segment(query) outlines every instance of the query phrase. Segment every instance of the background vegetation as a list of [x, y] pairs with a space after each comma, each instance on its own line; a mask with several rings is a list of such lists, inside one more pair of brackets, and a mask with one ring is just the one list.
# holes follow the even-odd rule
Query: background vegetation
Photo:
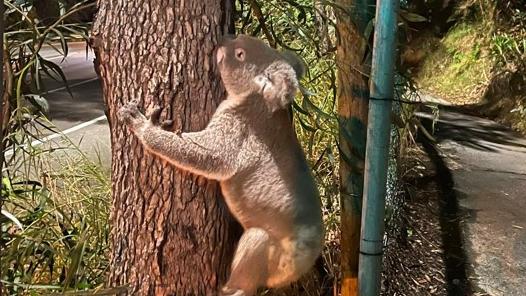
[[[109, 190], [107, 173], [102, 171], [98, 165], [90, 161], [69, 141], [55, 143], [51, 146], [41, 145], [34, 141], [56, 130], [46, 117], [49, 107], [46, 97], [45, 78], [60, 81], [68, 87], [65, 75], [58, 64], [42, 56], [42, 50], [52, 50], [65, 57], [68, 55], [68, 41], [86, 39], [90, 23], [83, 21], [80, 13], [94, 7], [94, 2], [83, 1], [76, 3], [60, 1], [21, 1], [5, 0], [4, 27], [4, 81], [5, 85], [1, 144], [3, 168], [2, 175], [2, 205], [0, 247], [0, 287], [2, 295], [23, 294], [35, 294], [52, 291], [62, 291], [71, 288], [80, 289], [91, 288], [103, 282], [107, 263], [104, 254], [106, 248], [108, 201]], [[66, 153], [68, 149], [77, 153]]]
[[[98, 162], [91, 161], [69, 142], [54, 143], [52, 147], [43, 146], [33, 147], [30, 142], [40, 137], [39, 131], [53, 131], [53, 125], [45, 118], [46, 108], [44, 76], [67, 82], [58, 65], [42, 57], [40, 53], [43, 47], [52, 49], [66, 57], [70, 40], [87, 39], [90, 15], [77, 14], [94, 8], [92, 1], [76, 3], [57, 1], [54, 10], [45, 12], [30, 0], [4, 0], [6, 29], [4, 37], [4, 70], [7, 90], [3, 97], [9, 102], [4, 109], [4, 160], [1, 225], [0, 274], [1, 289], [6, 295], [88, 290], [93, 294], [109, 292], [102, 288], [107, 267], [109, 195], [109, 178]], [[464, 0], [453, 3], [446, 1], [403, 1], [397, 93], [397, 98], [406, 101], [418, 100], [413, 80], [426, 91], [442, 97], [455, 104], [471, 104], [489, 115], [498, 117], [520, 130], [526, 131], [526, 101], [524, 87], [526, 68], [526, 6], [523, 1]], [[339, 38], [335, 28], [334, 10], [343, 8], [330, 1], [293, 0], [276, 1], [236, 1], [236, 32], [258, 36], [268, 41], [271, 46], [296, 52], [305, 60], [308, 72], [302, 83], [304, 89], [293, 105], [296, 129], [320, 187], [327, 226], [326, 250], [316, 275], [308, 277], [291, 289], [302, 295], [319, 295], [320, 290], [332, 289], [338, 279], [339, 250], [338, 141], [337, 119], [335, 115], [337, 66], [334, 62], [334, 50]], [[416, 130], [421, 127], [413, 114], [420, 106], [413, 104], [395, 104], [396, 126], [393, 130], [394, 147], [392, 152], [389, 221], [398, 221], [398, 196], [400, 189], [396, 181], [407, 169], [397, 161], [414, 139]], [[394, 222], [388, 233], [394, 237], [398, 231]]]
[[526, 70], [526, 2], [521, 0], [503, 1], [479, 0], [465, 0], [455, 5], [445, 1], [440, 1], [446, 9], [442, 9], [443, 17], [448, 20], [442, 29], [434, 27], [430, 24], [418, 32], [408, 44], [408, 50], [417, 61], [413, 64], [414, 77], [423, 89], [440, 96], [455, 105], [469, 105], [471, 109], [498, 120], [522, 132], [526, 132], [525, 101], [524, 89]]

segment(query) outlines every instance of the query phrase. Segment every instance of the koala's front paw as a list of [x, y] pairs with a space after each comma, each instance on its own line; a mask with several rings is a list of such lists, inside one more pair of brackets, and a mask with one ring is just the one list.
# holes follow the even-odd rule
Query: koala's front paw
[[131, 102], [121, 107], [117, 114], [119, 119], [123, 121], [135, 134], [140, 134], [149, 124], [148, 120], [139, 110], [136, 102]]

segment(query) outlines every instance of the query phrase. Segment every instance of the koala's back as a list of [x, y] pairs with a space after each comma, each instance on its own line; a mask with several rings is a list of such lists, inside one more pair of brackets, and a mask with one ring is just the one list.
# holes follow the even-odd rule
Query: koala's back
[[278, 237], [297, 234], [303, 226], [314, 230], [312, 240], [318, 240], [322, 232], [322, 220], [318, 192], [302, 151], [292, 127], [292, 123], [286, 109], [275, 112], [267, 112], [260, 106], [248, 106], [234, 111], [229, 110], [225, 112], [238, 112], [237, 117], [244, 122], [239, 125], [246, 127], [246, 135], [238, 157], [239, 169], [231, 178], [220, 183], [227, 203], [231, 211], [245, 228], [259, 227]]

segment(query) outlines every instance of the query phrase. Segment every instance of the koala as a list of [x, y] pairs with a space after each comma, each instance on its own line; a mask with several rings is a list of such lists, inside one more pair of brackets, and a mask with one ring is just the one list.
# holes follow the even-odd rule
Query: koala
[[158, 121], [160, 109], [156, 107], [149, 119], [139, 111], [136, 103], [128, 103], [119, 110], [118, 116], [131, 130], [148, 151], [181, 169], [219, 182], [228, 208], [244, 229], [231, 264], [231, 271], [228, 281], [221, 291], [221, 295], [242, 296], [254, 295], [259, 287], [277, 288], [295, 281], [313, 266], [323, 247], [324, 231], [319, 194], [302, 149], [295, 134], [288, 109], [298, 89], [298, 80], [303, 74], [303, 63], [293, 54], [280, 52], [267, 46], [264, 42], [249, 36], [240, 35], [223, 40], [216, 51], [216, 60], [220, 75], [227, 92], [227, 99], [220, 104], [205, 129], [197, 132], [175, 133], [162, 129]]

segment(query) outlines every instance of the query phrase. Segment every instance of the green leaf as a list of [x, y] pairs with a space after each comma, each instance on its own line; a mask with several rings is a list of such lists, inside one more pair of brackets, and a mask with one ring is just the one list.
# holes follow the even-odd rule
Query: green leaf
[[41, 90], [41, 84], [40, 67], [41, 69], [40, 63], [40, 59], [37, 58], [35, 61], [35, 81], [38, 92], [39, 91]]
[[[65, 283], [66, 286], [72, 283], [74, 276], [78, 274], [79, 269], [84, 257], [87, 240], [88, 231], [85, 229], [79, 238], [77, 243], [71, 252], [70, 255], [71, 260], [66, 272], [66, 276]], [[86, 222], [82, 221], [81, 226], [83, 228], [85, 223]]]
[[68, 45], [63, 34], [58, 30], [53, 28], [52, 31], [60, 38], [60, 42], [62, 50], [62, 53], [64, 57], [64, 60], [68, 54]]
[[89, 40], [89, 38], [85, 29], [86, 28], [80, 27], [82, 29], [74, 29], [78, 26], [60, 25], [59, 28], [67, 31], [73, 34], [75, 34], [81, 36], [83, 39], [88, 40]]
[[35, 59], [32, 59], [20, 72], [17, 82], [16, 91], [17, 111], [17, 115], [21, 117], [21, 113], [22, 101], [22, 95], [21, 90], [22, 84], [24, 80], [28, 69], [35, 63]]
[[313, 127], [309, 125], [302, 120], [300, 116], [297, 117], [299, 122], [302, 127], [303, 128], [308, 131], [311, 132], [316, 132], [316, 129]]
[[5, 5], [12, 10], [17, 12], [21, 15], [23, 20], [29, 25], [36, 36], [40, 37], [40, 33], [36, 25], [31, 18], [28, 17], [26, 13], [21, 10], [20, 7], [9, 1], [3, 1], [4, 5]]
[[292, 103], [293, 108], [300, 113], [307, 116], [310, 116], [310, 114], [302, 108], [294, 101]]
[[304, 95], [303, 97], [303, 101], [306, 106], [310, 109], [316, 112], [316, 114], [317, 114], [327, 119], [334, 120], [335, 118], [335, 117], [323, 111], [319, 108], [310, 100], [308, 95]]
[[20, 287], [24, 289], [42, 289], [44, 290], [51, 289], [51, 290], [63, 288], [61, 286], [47, 285], [41, 285], [35, 284], [35, 285], [16, 283], [3, 280], [0, 280], [1, 283], [7, 286], [15, 286]]
[[66, 89], [71, 96], [73, 96], [66, 77], [63, 71], [60, 66], [48, 60], [46, 60], [39, 55], [42, 65], [42, 70], [49, 76], [57, 81], [60, 81], [54, 77], [49, 71], [50, 70], [54, 73], [60, 77], [66, 88]]
[[10, 220], [16, 225], [17, 225], [23, 232], [24, 228], [22, 224], [14, 215], [3, 209], [0, 212], [2, 215]]
[[24, 96], [37, 110], [38, 111], [45, 115], [49, 113], [49, 104], [47, 100], [43, 97], [39, 95], [33, 94], [28, 94]]
[[399, 15], [404, 19], [409, 22], [426, 22], [427, 20], [428, 19], [418, 14], [413, 13], [409, 12], [406, 10], [401, 9], [399, 12]]
[[46, 44], [58, 53], [58, 54], [63, 55], [64, 55], [62, 50], [56, 46], [56, 42], [53, 40], [48, 39], [45, 43]]

